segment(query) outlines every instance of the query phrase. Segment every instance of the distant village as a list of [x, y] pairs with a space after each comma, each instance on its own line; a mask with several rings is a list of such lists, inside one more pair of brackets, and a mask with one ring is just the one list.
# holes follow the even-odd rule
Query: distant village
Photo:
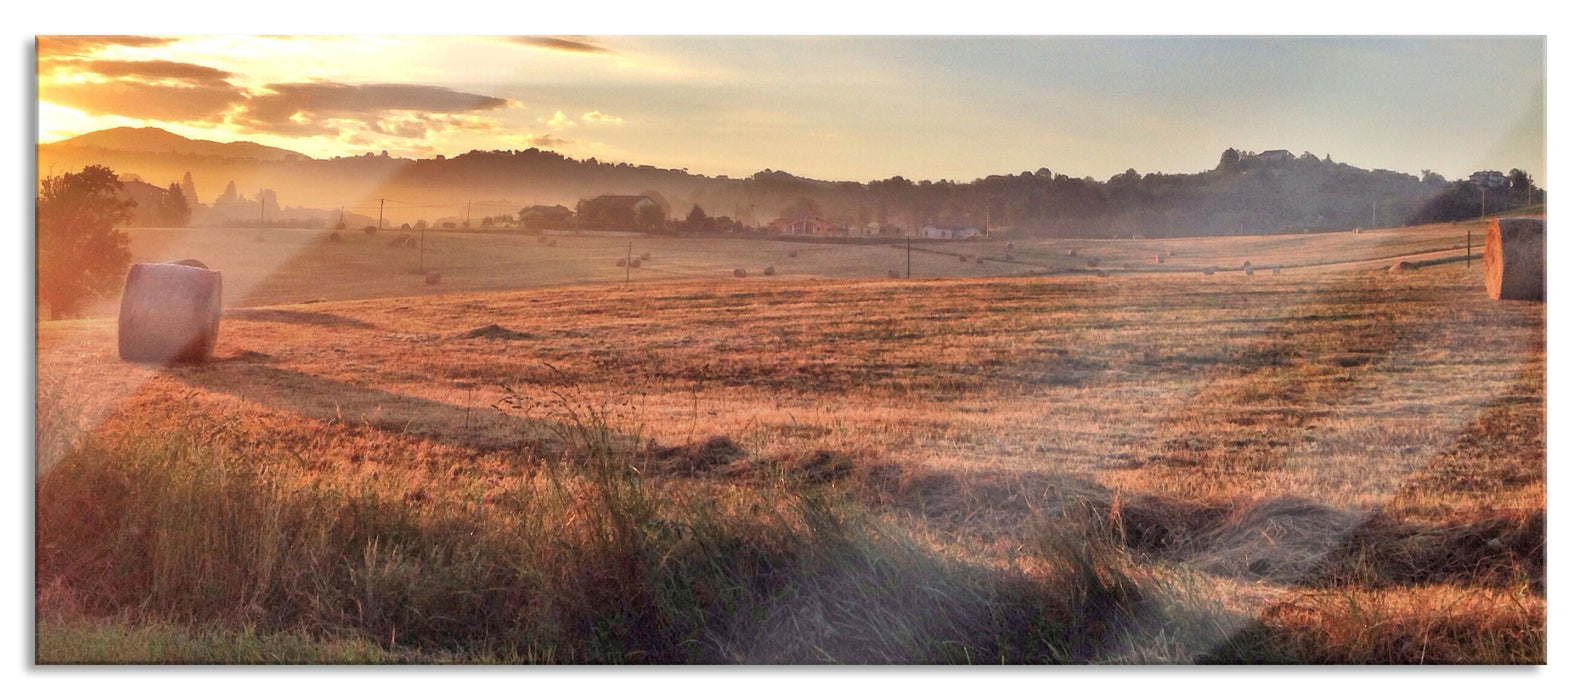
[[619, 232], [685, 235], [753, 234], [795, 238], [894, 238], [909, 237], [940, 240], [967, 240], [987, 237], [986, 227], [959, 221], [928, 221], [912, 227], [871, 220], [861, 224], [842, 224], [806, 210], [816, 208], [813, 202], [803, 202], [760, 227], [726, 216], [708, 216], [698, 204], [684, 217], [674, 218], [660, 194], [621, 195], [611, 194], [580, 200], [575, 211], [563, 205], [530, 204], [513, 214], [486, 215], [475, 221], [465, 215], [412, 220], [394, 224], [391, 217], [353, 212], [281, 206], [275, 191], [263, 188], [251, 199], [239, 193], [233, 181], [211, 203], [204, 204], [189, 172], [182, 181], [162, 188], [146, 182], [134, 174], [122, 177], [123, 194], [135, 203], [130, 226], [173, 227], [183, 226], [360, 229], [371, 226], [380, 228], [542, 232], [547, 231]]

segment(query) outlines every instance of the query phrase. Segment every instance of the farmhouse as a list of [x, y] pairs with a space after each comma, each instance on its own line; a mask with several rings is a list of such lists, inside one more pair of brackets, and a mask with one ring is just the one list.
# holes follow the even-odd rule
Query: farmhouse
[[776, 233], [788, 235], [833, 236], [843, 236], [847, 234], [847, 229], [821, 217], [810, 216], [791, 219], [777, 219], [769, 224], [769, 228]]
[[972, 226], [945, 226], [930, 224], [920, 229], [919, 234], [921, 238], [953, 240], [969, 239], [982, 237], [982, 230]]
[[524, 208], [518, 212], [522, 227], [532, 229], [555, 228], [570, 226], [575, 215], [570, 209], [561, 205], [533, 205]]
[[1469, 182], [1479, 189], [1503, 189], [1509, 186], [1510, 182], [1508, 177], [1504, 174], [1497, 171], [1490, 170], [1475, 172], [1467, 178]]

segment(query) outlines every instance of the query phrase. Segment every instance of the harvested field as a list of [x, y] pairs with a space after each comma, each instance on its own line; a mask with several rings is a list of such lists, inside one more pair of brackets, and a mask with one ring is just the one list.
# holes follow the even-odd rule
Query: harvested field
[[[1246, 249], [1214, 258], [1184, 239], [1168, 259], [1192, 274], [913, 280], [814, 280], [794, 268], [824, 249], [805, 243], [719, 259], [780, 267], [774, 279], [731, 280], [732, 262], [710, 273], [716, 281], [662, 281], [277, 305], [227, 311], [212, 363], [158, 369], [118, 361], [113, 319], [39, 323], [38, 601], [42, 635], [107, 619], [321, 637], [365, 656], [426, 660], [809, 662], [1054, 662], [1543, 663], [1546, 653], [1545, 306], [1487, 300], [1480, 269], [1444, 264], [1407, 273], [1300, 266], [1301, 256]], [[1201, 275], [1206, 264], [1233, 267], [1248, 258], [1287, 262], [1283, 275]], [[225, 481], [162, 482], [166, 464], [224, 465]], [[707, 595], [675, 582], [712, 570]], [[914, 262], [983, 269], [914, 250]], [[254, 540], [255, 516], [288, 539]], [[1083, 242], [1081, 252], [1111, 260], [1110, 242]], [[176, 562], [203, 561], [207, 578], [188, 578]], [[467, 289], [465, 273], [446, 267], [446, 289]], [[1134, 254], [1148, 268], [1158, 248], [1141, 241]], [[1016, 242], [1017, 259], [1040, 256], [1039, 244]], [[215, 546], [185, 530], [224, 533]], [[659, 260], [684, 258], [654, 241]], [[618, 273], [600, 252], [599, 274]]]

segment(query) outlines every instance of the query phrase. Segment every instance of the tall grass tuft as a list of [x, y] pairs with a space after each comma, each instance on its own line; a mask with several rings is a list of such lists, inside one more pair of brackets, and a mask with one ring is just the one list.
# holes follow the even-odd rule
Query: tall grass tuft
[[836, 490], [784, 481], [744, 488], [691, 479], [645, 479], [620, 449], [569, 449], [485, 490], [466, 469], [444, 470], [415, 494], [405, 476], [306, 470], [294, 463], [260, 463], [188, 436], [138, 433], [133, 437], [89, 441], [37, 481], [37, 575], [40, 619], [119, 619], [160, 629], [165, 625], [234, 640], [236, 631], [375, 646], [390, 657], [571, 663], [1058, 662], [1093, 660], [1106, 650], [1086, 640], [1110, 619], [1125, 619], [1142, 598], [1119, 570], [1095, 558], [1096, 550], [1040, 544], [1035, 572], [955, 562], [919, 545]]

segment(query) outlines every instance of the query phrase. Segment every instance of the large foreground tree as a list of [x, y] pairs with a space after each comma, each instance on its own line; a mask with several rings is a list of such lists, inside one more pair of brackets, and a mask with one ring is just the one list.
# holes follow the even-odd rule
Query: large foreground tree
[[83, 171], [44, 179], [36, 199], [36, 298], [46, 306], [53, 320], [77, 314], [86, 302], [115, 290], [121, 283], [131, 260], [127, 236], [116, 227], [128, 221], [134, 204], [119, 196], [121, 186], [117, 177], [109, 168], [93, 165]]

